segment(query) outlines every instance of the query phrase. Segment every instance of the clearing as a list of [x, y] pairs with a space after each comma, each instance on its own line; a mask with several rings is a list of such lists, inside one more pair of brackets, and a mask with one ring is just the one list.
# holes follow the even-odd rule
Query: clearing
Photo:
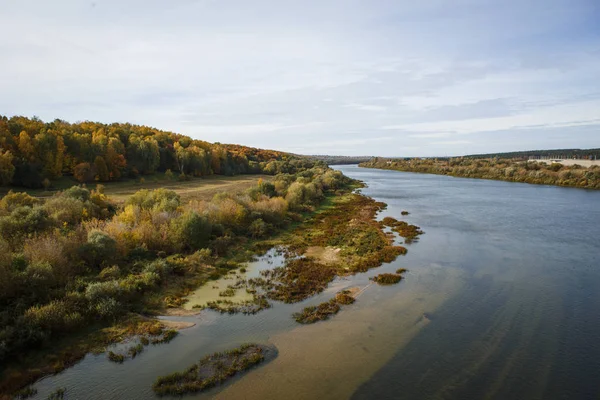
[[[192, 199], [210, 201], [215, 194], [223, 192], [241, 192], [257, 184], [258, 180], [270, 181], [274, 177], [267, 175], [247, 175], [227, 176], [215, 175], [199, 178], [192, 178], [187, 181], [167, 180], [162, 173], [145, 177], [141, 180], [127, 180], [101, 183], [104, 187], [104, 193], [118, 203], [122, 203], [131, 195], [141, 189], [154, 189], [163, 188], [175, 191], [179, 195], [184, 203]], [[70, 178], [64, 177], [54, 183], [55, 189], [47, 191], [40, 189], [30, 189], [17, 187], [5, 188], [0, 188], [0, 198], [11, 190], [18, 193], [24, 191], [33, 196], [42, 198], [51, 196], [58, 190], [63, 190], [80, 183]], [[95, 187], [94, 183], [86, 184], [90, 189]]]

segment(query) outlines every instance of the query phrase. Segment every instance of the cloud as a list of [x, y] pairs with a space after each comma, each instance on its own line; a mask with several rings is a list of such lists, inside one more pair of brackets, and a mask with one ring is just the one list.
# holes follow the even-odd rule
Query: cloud
[[[0, 112], [9, 115], [37, 115], [44, 119], [127, 121], [175, 131], [209, 141], [230, 142], [308, 153], [403, 155], [438, 155], [448, 151], [481, 152], [534, 147], [600, 145], [598, 133], [589, 127], [599, 125], [600, 85], [596, 75], [600, 67], [600, 33], [596, 26], [600, 11], [593, 1], [581, 0], [549, 0], [543, 4], [532, 0], [480, 1], [465, 0], [424, 2], [375, 0], [370, 2], [346, 0], [292, 2], [225, 0], [183, 0], [179, 2], [95, 0], [95, 6], [75, 0], [59, 0], [52, 2], [0, 0], [4, 18], [0, 28]], [[560, 128], [570, 135], [558, 134]]]

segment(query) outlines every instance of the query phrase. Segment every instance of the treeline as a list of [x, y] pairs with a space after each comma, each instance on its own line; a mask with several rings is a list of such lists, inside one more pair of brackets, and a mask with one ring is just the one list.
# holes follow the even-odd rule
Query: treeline
[[366, 163], [360, 163], [360, 167], [386, 169], [410, 172], [428, 173], [461, 177], [489, 179], [538, 184], [565, 186], [593, 189], [600, 189], [600, 166], [594, 166], [587, 168], [578, 165], [566, 166], [558, 163], [554, 163], [549, 165], [533, 161], [522, 161], [510, 159], [486, 159], [462, 158], [447, 159], [394, 159], [374, 158]]
[[471, 158], [492, 158], [521, 159], [526, 160], [532, 157], [545, 157], [561, 159], [590, 159], [588, 160], [600, 159], [600, 148], [594, 149], [565, 149], [543, 150], [520, 151], [516, 152], [494, 153], [487, 154], [469, 155], [464, 157]]
[[0, 116], [0, 186], [19, 186], [33, 188], [51, 185], [53, 180], [65, 175], [72, 176], [79, 182], [106, 182], [128, 177], [134, 178], [143, 175], [169, 171], [180, 176], [232, 175], [250, 173], [261, 173], [274, 174], [293, 170], [296, 166], [284, 163], [274, 164], [273, 161], [298, 162], [299, 158], [286, 153], [234, 145], [213, 144], [178, 134], [148, 127], [123, 123], [104, 124], [95, 122], [68, 123], [59, 119], [46, 123], [37, 118]]
[[[270, 182], [261, 181], [245, 192], [237, 194], [218, 194], [210, 201], [193, 201], [183, 205], [177, 193], [163, 189], [152, 191], [142, 190], [134, 194], [120, 208], [104, 194], [101, 184], [94, 190], [76, 186], [58, 193], [44, 201], [22, 193], [11, 192], [0, 200], [0, 366], [21, 358], [29, 352], [44, 348], [55, 339], [95, 324], [110, 324], [129, 312], [143, 313], [171, 305], [166, 293], [182, 281], [215, 278], [237, 267], [225, 258], [233, 248], [238, 249], [249, 239], [268, 237], [292, 222], [302, 220], [302, 212], [313, 210], [326, 196], [349, 185], [351, 181], [340, 173], [314, 162], [307, 162], [290, 173], [280, 173]], [[276, 161], [275, 169], [285, 165], [285, 161]]]
[[343, 165], [358, 164], [362, 162], [366, 162], [372, 158], [371, 156], [346, 156], [324, 155], [313, 155], [308, 157], [324, 162], [328, 165]]

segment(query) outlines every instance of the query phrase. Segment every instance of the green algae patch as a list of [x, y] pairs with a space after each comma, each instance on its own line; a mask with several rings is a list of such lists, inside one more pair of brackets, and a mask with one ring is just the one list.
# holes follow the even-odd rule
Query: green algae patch
[[237, 348], [227, 351], [214, 353], [207, 356], [202, 359], [196, 364], [192, 365], [182, 372], [177, 372], [157, 378], [152, 388], [155, 393], [160, 396], [171, 395], [180, 395], [191, 393], [201, 392], [222, 384], [236, 375], [248, 370], [257, 365], [265, 361], [271, 353], [276, 354], [275, 349], [263, 345], [253, 344], [245, 344]]

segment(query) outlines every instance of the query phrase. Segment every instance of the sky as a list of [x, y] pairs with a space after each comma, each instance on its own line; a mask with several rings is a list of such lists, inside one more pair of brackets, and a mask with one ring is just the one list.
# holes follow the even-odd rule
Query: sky
[[402, 156], [440, 156], [535, 149], [600, 147], [600, 0], [245, 0], [53, 0], [0, 0], [0, 115], [38, 116], [44, 120], [131, 122], [180, 133], [211, 142], [233, 143], [305, 154]]

